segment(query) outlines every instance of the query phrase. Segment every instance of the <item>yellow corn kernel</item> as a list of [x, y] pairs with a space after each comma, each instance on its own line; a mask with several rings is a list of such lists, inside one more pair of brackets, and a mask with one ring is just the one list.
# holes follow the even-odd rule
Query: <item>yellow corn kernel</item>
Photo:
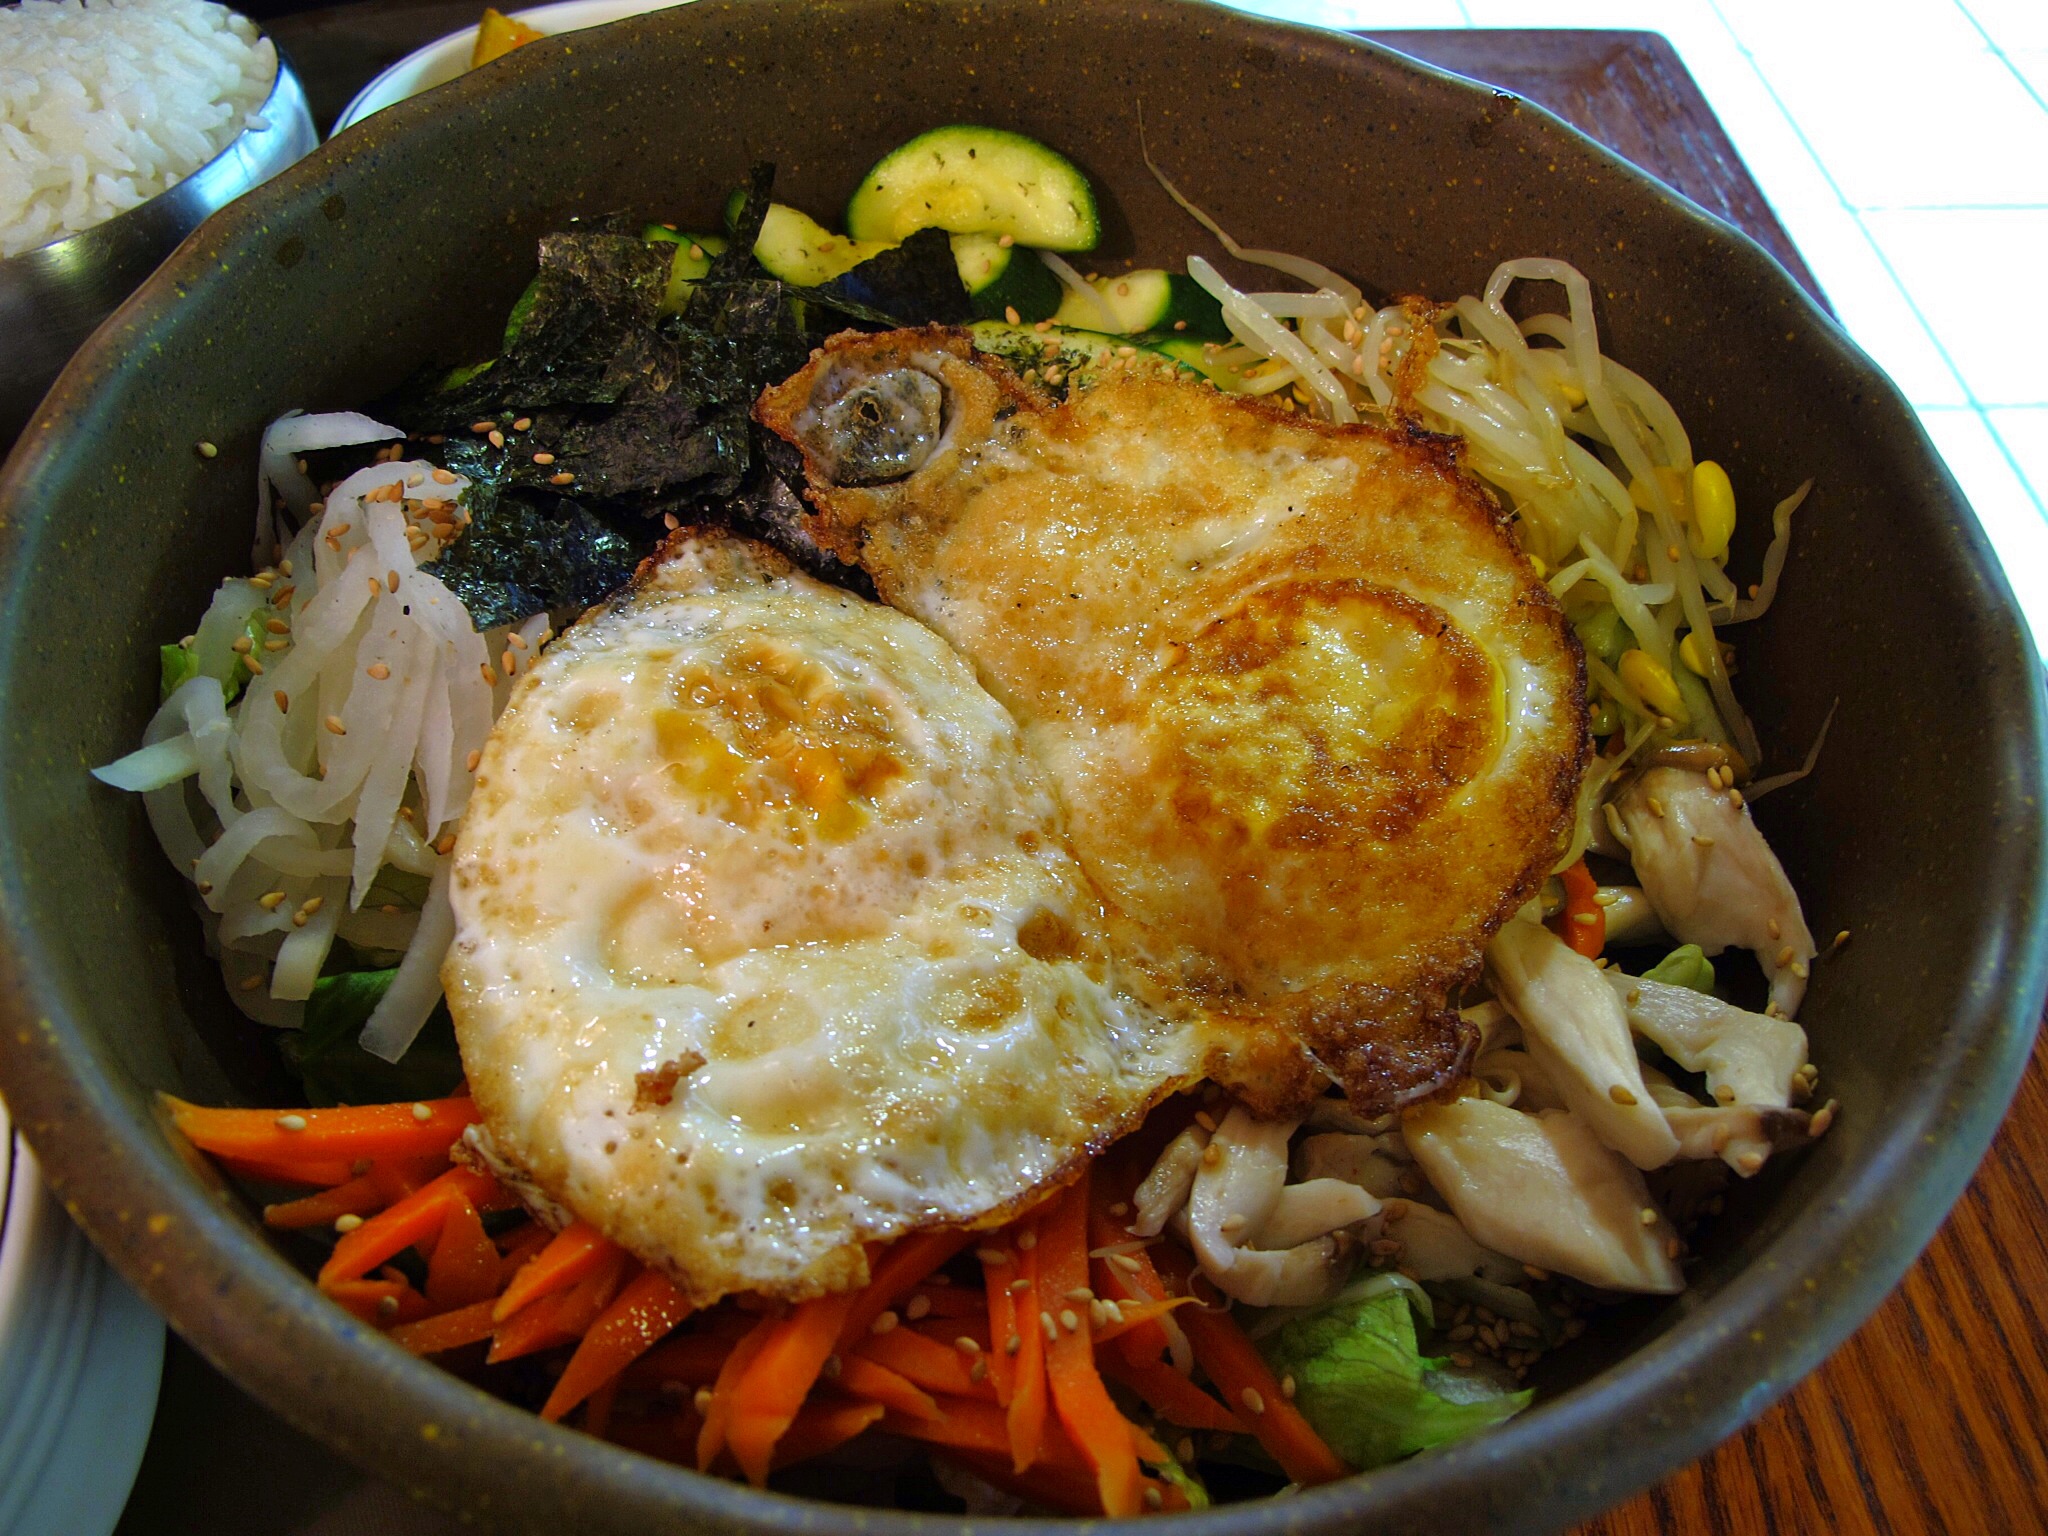
[[1549, 574], [1549, 568], [1542, 558], [1534, 552], [1528, 552], [1526, 558], [1539, 579], [1547, 579]]
[[[1678, 517], [1682, 520], [1687, 516], [1686, 481], [1677, 470], [1669, 466], [1655, 466], [1654, 472], [1664, 491], [1667, 500]], [[1642, 511], [1651, 512], [1647, 489], [1639, 478], [1632, 478], [1628, 487], [1631, 500]]]
[[1726, 556], [1736, 521], [1736, 506], [1731, 482], [1724, 469], [1714, 461], [1702, 461], [1694, 467], [1692, 478], [1693, 513], [1689, 533], [1694, 554], [1702, 558], [1718, 561]]
[[1631, 649], [1621, 656], [1617, 669], [1621, 678], [1651, 710], [1677, 724], [1688, 722], [1689, 714], [1671, 673], [1660, 663], [1640, 649]]

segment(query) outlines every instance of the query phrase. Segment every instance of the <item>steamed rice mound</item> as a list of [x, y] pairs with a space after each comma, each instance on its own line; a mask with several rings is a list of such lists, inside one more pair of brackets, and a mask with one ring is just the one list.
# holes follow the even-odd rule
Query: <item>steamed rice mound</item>
[[148, 200], [206, 164], [240, 133], [271, 91], [278, 66], [274, 47], [248, 20], [206, 0], [27, 0], [0, 9], [0, 257], [10, 257], [91, 227]]

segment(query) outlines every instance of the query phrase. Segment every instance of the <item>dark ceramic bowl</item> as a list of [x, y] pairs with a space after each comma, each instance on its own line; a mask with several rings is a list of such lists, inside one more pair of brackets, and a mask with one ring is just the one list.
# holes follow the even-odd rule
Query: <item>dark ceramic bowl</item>
[[1188, 191], [1242, 238], [1312, 254], [1387, 292], [1470, 293], [1505, 255], [1559, 254], [1591, 274], [1609, 350], [1665, 387], [1703, 450], [1732, 465], [1747, 508], [1735, 567], [1755, 570], [1769, 498], [1813, 476], [1782, 597], [1766, 622], [1740, 630], [1742, 684], [1776, 766], [1795, 761], [1839, 701], [1820, 771], [1760, 808], [1821, 933], [1857, 936], [1818, 971], [1803, 1022], [1842, 1117], [1825, 1141], [1740, 1189], [1681, 1298], [1632, 1306], [1552, 1365], [1541, 1404], [1498, 1432], [1338, 1486], [1181, 1520], [1211, 1533], [1539, 1530], [1591, 1513], [1700, 1453], [1783, 1393], [1874, 1307], [1933, 1233], [1987, 1145], [2023, 1065], [2044, 991], [2043, 695], [2036, 661], [1977, 526], [1898, 393], [1758, 248], [1534, 108], [1353, 41], [1162, 0], [995, 0], [982, 4], [708, 1], [534, 46], [503, 65], [382, 113], [207, 223], [72, 364], [0, 478], [0, 916], [6, 935], [1, 1088], [69, 1206], [117, 1266], [213, 1361], [279, 1412], [375, 1470], [495, 1530], [959, 1531], [958, 1520], [815, 1504], [700, 1478], [534, 1420], [411, 1358], [322, 1299], [268, 1242], [248, 1209], [165, 1138], [150, 1094], [261, 1103], [285, 1092], [268, 1045], [230, 1011], [191, 916], [132, 799], [98, 789], [84, 771], [130, 748], [155, 701], [157, 644], [180, 634], [247, 549], [257, 434], [282, 409], [359, 403], [426, 362], [485, 352], [547, 229], [593, 211], [703, 221], [755, 155], [780, 162], [782, 196], [828, 211], [875, 156], [921, 127], [967, 119], [1013, 125], [1072, 153], [1106, 193], [1106, 258], [1166, 263], [1209, 245], [1143, 172], [1136, 127]]

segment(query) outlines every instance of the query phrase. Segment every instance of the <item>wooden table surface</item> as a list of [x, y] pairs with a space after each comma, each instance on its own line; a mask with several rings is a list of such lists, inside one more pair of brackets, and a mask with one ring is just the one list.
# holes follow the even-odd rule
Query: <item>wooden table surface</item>
[[[1882, 1309], [1812, 1376], [1743, 1433], [1643, 1495], [1579, 1528], [1578, 1536], [1749, 1536], [1753, 1533], [2013, 1533], [2048, 1530], [2048, 1330], [2041, 1313], [2048, 1290], [2048, 1047], [2038, 1044], [2010, 1115], [1971, 1186], [1934, 1243]], [[1751, 233], [1818, 297], [1827, 302], [1677, 56], [1655, 33], [1628, 32], [1437, 31], [1374, 34], [1395, 47], [1543, 104]], [[425, 1536], [454, 1528], [368, 1482], [253, 1404], [174, 1341], [157, 1429], [121, 1531], [131, 1536], [193, 1531], [341, 1536]], [[359, 4], [277, 17], [266, 23], [298, 67], [323, 127], [370, 76], [420, 43], [474, 19], [477, 0], [368, 0]]]

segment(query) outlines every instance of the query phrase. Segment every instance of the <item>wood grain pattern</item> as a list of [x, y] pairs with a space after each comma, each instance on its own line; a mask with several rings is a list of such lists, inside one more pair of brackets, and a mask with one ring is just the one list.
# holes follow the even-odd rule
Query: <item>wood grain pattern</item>
[[[2048, 1046], [2038, 1045], [2011, 1114], [1971, 1186], [1935, 1242], [1884, 1307], [1815, 1374], [1746, 1431], [1650, 1491], [1580, 1528], [1576, 1536], [1750, 1536], [1754, 1533], [2010, 1533], [2048, 1530], [2048, 1329], [2038, 1309], [2048, 1294]], [[121, 1531], [126, 1536], [204, 1529], [222, 1535], [291, 1532], [303, 1536], [443, 1536], [455, 1527], [359, 1474], [267, 1413], [173, 1340], [158, 1426]], [[1649, 32], [1464, 31], [1374, 34], [1394, 47], [1539, 102], [1750, 232], [1819, 298], [1821, 293], [1669, 43]], [[380, 0], [280, 16], [295, 0], [258, 0], [301, 74], [323, 124], [378, 70], [421, 43], [472, 20], [481, 0]]]

